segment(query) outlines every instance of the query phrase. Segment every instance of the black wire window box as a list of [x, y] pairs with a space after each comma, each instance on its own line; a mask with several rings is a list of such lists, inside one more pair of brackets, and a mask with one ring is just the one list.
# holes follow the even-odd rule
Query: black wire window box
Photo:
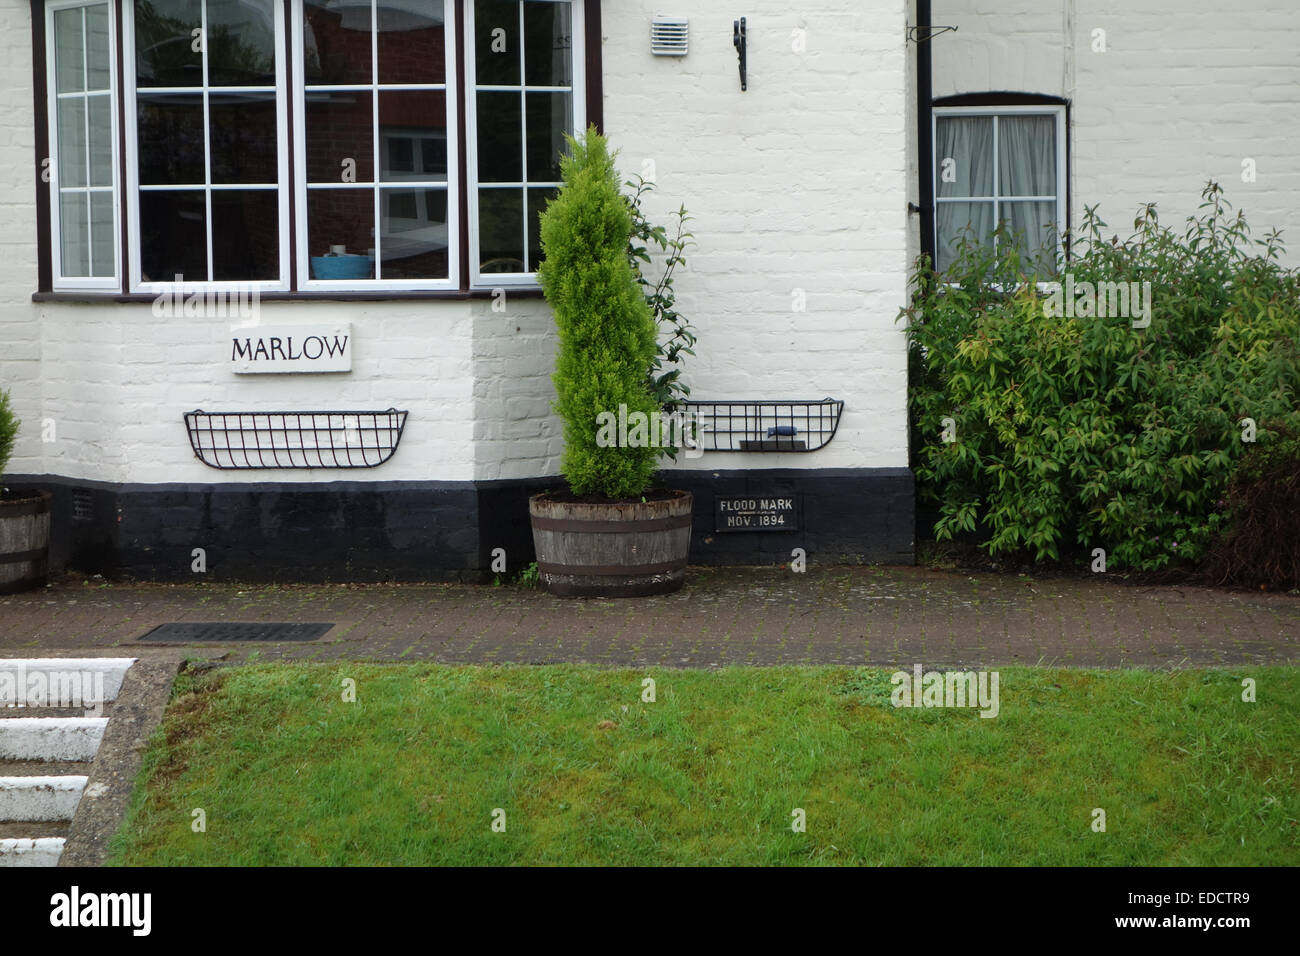
[[821, 400], [724, 402], [720, 401], [687, 401], [683, 403], [687, 415], [694, 418], [701, 433], [702, 451], [735, 452], [812, 452], [824, 447], [834, 438], [845, 402], [827, 397]]
[[224, 470], [251, 469], [373, 468], [388, 461], [397, 449], [409, 412], [390, 408], [382, 411], [249, 412], [205, 412], [200, 409], [183, 415], [195, 455], [210, 467]]

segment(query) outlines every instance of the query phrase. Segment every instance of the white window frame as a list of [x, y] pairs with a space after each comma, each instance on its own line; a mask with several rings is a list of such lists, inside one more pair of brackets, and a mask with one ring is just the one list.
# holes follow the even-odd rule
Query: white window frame
[[[284, 57], [285, 27], [283, 2], [273, 2], [276, 55], [277, 149], [277, 207], [279, 219], [279, 277], [272, 280], [185, 280], [181, 289], [175, 281], [142, 281], [139, 219], [138, 110], [135, 70], [134, 3], [130, 0], [122, 2], [123, 14], [122, 70], [124, 86], [124, 102], [130, 115], [126, 124], [127, 210], [130, 293], [169, 294], [195, 288], [217, 291], [257, 290], [261, 292], [284, 292], [289, 290], [289, 278], [288, 107], [287, 70]], [[204, 152], [208, 230], [212, 229], [210, 196], [215, 187], [211, 182], [210, 123], [205, 95], [204, 118]], [[244, 88], [207, 85], [205, 57], [205, 85], [185, 88], [200, 93], [237, 92]], [[202, 4], [203, 28], [206, 37], [206, 4]], [[211, 275], [212, 249], [208, 248], [208, 267]], [[176, 91], [175, 87], [161, 87], [157, 92]], [[239, 184], [228, 188], [238, 188], [253, 184]], [[300, 11], [301, 3], [296, 1], [293, 6]]]
[[[49, 159], [49, 208], [52, 288], [57, 291], [119, 291], [121, 287], [121, 259], [120, 238], [121, 226], [119, 124], [119, 100], [117, 84], [118, 57], [116, 31], [117, 4], [109, 0], [50, 0], [45, 5], [46, 74]], [[112, 180], [109, 187], [85, 187], [86, 192], [111, 192], [113, 212], [113, 276], [63, 277], [62, 222], [62, 201], [59, 177], [60, 167], [58, 123], [58, 101], [56, 65], [57, 51], [54, 29], [54, 16], [57, 11], [102, 5], [108, 7], [109, 53], [110, 59], [109, 92], [111, 103], [111, 130]], [[93, 257], [93, 238], [88, 236], [91, 247], [90, 253]], [[89, 134], [85, 148], [89, 150]]]
[[[382, 258], [383, 186], [401, 187], [402, 180], [386, 181], [381, 178], [382, 146], [379, 123], [378, 95], [380, 91], [442, 91], [445, 99], [447, 150], [446, 190], [447, 194], [448, 277], [444, 279], [359, 279], [325, 280], [311, 278], [308, 240], [305, 100], [304, 13], [302, 0], [294, 0], [292, 5], [294, 50], [293, 55], [296, 241], [298, 291], [425, 291], [460, 290], [460, 227], [458, 185], [459, 152], [455, 48], [457, 33], [454, 0], [443, 0], [444, 21], [445, 65], [444, 79], [442, 84], [378, 84], [378, 34], [371, 34], [372, 80], [369, 89], [372, 95], [372, 127], [375, 182], [336, 187], [371, 190], [374, 202], [376, 273], [380, 271]], [[325, 88], [359, 90], [368, 88], [359, 84]], [[371, 0], [372, 16], [375, 0]]]
[[[470, 289], [475, 290], [494, 288], [537, 288], [538, 284], [536, 272], [502, 273], [481, 273], [479, 260], [478, 155], [477, 151], [476, 50], [473, 0], [465, 0], [464, 47], [465, 51], [466, 155], [466, 184], [469, 215], [467, 254], [470, 258]], [[570, 91], [573, 105], [573, 134], [577, 135], [586, 129], [586, 86], [585, 65], [586, 45], [584, 0], [549, 0], [569, 3], [572, 34], [570, 83], [568, 87], [527, 85], [525, 76], [521, 75], [519, 86], [485, 86], [484, 91], [557, 92]], [[522, 169], [526, 172], [527, 130], [527, 115], [525, 109], [522, 114], [524, 129], [521, 145], [524, 158]], [[491, 184], [505, 187], [561, 186], [560, 182], [544, 183]], [[524, 235], [526, 244], [529, 233], [527, 221], [528, 203], [524, 199]], [[525, 247], [525, 266], [530, 251]], [[524, 27], [520, 23], [521, 44]]]
[[[941, 162], [936, 145], [932, 147], [933, 154], [931, 166], [933, 207], [932, 216], [936, 266], [941, 240], [938, 217], [939, 204], [951, 202], [993, 202], [995, 228], [1001, 220], [1000, 207], [1001, 202], [1046, 201], [1055, 199], [1057, 206], [1056, 222], [1058, 234], [1067, 222], [1067, 146], [1065, 122], [1065, 106], [1057, 104], [1021, 104], [1007, 105], [932, 107], [931, 144], [937, 144], [937, 125], [939, 117], [966, 116], [993, 116], [993, 180], [991, 197], [939, 197], [939, 169]], [[1055, 117], [1056, 151], [1056, 196], [1026, 196], [1006, 197], [1000, 196], [997, 119], [998, 115], [1049, 115]]]

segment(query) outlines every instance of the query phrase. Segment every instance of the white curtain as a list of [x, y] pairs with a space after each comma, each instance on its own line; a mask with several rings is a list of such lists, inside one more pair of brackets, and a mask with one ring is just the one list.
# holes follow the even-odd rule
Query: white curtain
[[1030, 196], [1053, 197], [1051, 201], [1002, 201], [999, 214], [1012, 232], [1021, 234], [1019, 241], [1022, 254], [1035, 263], [1040, 274], [1051, 270], [1056, 250], [1058, 226], [1056, 220], [1057, 167], [1055, 116], [1001, 116], [998, 121], [998, 144], [999, 192], [1002, 197]]
[[[1030, 266], [1042, 274], [1051, 269], [1057, 246], [1057, 185], [1056, 118], [1052, 115], [998, 115], [997, 214], [1012, 233], [1021, 233], [1020, 247]], [[993, 162], [994, 121], [991, 115], [945, 116], [937, 117], [935, 151], [937, 198], [944, 201], [936, 202], [936, 265], [941, 271], [948, 268], [956, 256], [956, 245], [962, 237], [982, 245], [991, 245], [995, 222]], [[1015, 200], [1028, 196], [1052, 197], [1038, 200]]]
[[945, 271], [956, 257], [958, 241], [964, 236], [970, 241], [983, 245], [991, 245], [994, 227], [993, 180], [993, 124], [991, 116], [951, 116], [937, 118], [935, 152], [936, 174], [936, 195], [941, 198], [990, 197], [982, 202], [937, 202], [936, 267]]

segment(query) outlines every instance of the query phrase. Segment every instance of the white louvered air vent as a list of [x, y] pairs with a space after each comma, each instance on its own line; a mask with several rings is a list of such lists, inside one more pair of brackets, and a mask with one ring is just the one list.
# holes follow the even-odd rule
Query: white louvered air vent
[[685, 56], [688, 51], [688, 20], [684, 18], [676, 18], [656, 17], [651, 24], [651, 52], [658, 56]]

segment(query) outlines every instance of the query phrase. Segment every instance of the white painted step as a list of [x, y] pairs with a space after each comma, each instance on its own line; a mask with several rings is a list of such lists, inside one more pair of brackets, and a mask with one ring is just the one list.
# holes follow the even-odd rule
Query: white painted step
[[52, 867], [57, 865], [65, 844], [65, 837], [49, 837], [32, 839], [0, 839], [0, 867]]
[[[0, 769], [6, 761], [29, 763], [37, 762], [84, 763], [94, 760], [108, 723], [100, 705], [115, 701], [134, 658], [40, 658], [36, 659], [0, 659]], [[47, 775], [43, 776], [0, 776], [0, 823], [62, 823], [72, 820], [87, 784], [87, 775]], [[0, 867], [56, 866], [65, 847], [65, 837], [34, 837], [0, 838]], [[84, 708], [86, 715], [73, 717], [54, 715]]]
[[68, 821], [72, 819], [89, 777], [82, 775], [59, 776], [0, 776], [0, 822]]
[[[110, 702], [116, 700], [126, 673], [136, 658], [39, 658], [35, 659], [0, 659], [0, 706], [24, 705], [31, 706], [81, 706], [86, 701]], [[44, 696], [43, 700], [32, 700], [32, 695]]]
[[107, 717], [65, 718], [22, 717], [18, 718], [0, 719], [0, 760], [85, 762], [93, 760], [103, 737], [108, 721]]

